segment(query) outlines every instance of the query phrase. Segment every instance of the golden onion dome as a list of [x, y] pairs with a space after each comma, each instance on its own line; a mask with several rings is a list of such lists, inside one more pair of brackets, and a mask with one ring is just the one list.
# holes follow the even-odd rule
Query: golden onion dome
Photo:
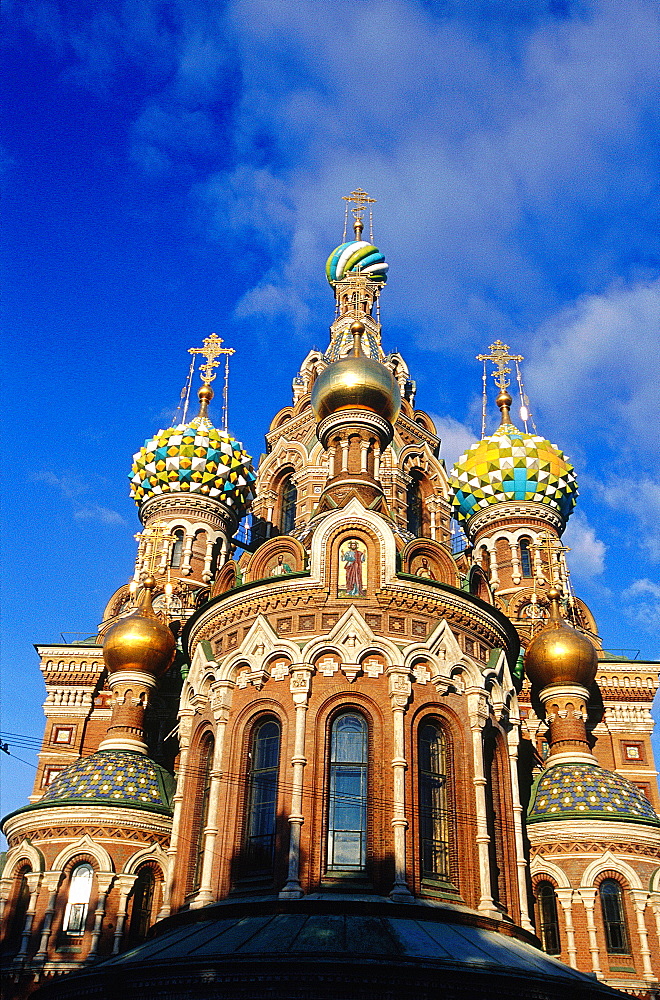
[[350, 326], [355, 342], [355, 352], [327, 366], [318, 377], [313, 388], [311, 402], [316, 418], [320, 421], [339, 410], [353, 408], [370, 410], [392, 423], [396, 421], [401, 405], [401, 397], [398, 385], [391, 371], [383, 364], [362, 354], [360, 350], [360, 340], [365, 328], [359, 320]]
[[598, 662], [595, 648], [588, 638], [562, 620], [559, 610], [559, 602], [560, 592], [553, 588], [548, 593], [551, 604], [551, 615], [549, 625], [533, 638], [527, 649], [524, 660], [525, 672], [534, 686], [540, 689], [552, 684], [578, 684], [588, 688], [593, 682], [596, 675]]
[[173, 661], [176, 649], [175, 639], [171, 631], [154, 613], [151, 600], [151, 593], [156, 582], [150, 576], [144, 583], [144, 590], [137, 610], [132, 614], [122, 619], [107, 632], [103, 647], [103, 655], [108, 672], [112, 674], [124, 670], [134, 670], [152, 674], [157, 677], [163, 675], [168, 669]]

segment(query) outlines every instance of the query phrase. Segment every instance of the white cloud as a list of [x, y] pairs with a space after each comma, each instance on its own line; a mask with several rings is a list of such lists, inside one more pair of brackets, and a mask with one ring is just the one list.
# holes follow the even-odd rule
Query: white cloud
[[95, 504], [86, 507], [82, 507], [74, 511], [74, 517], [78, 520], [88, 520], [97, 521], [102, 524], [112, 526], [125, 525], [126, 521], [119, 513], [109, 508]]
[[567, 557], [569, 568], [575, 577], [583, 579], [590, 579], [603, 573], [605, 568], [606, 545], [596, 537], [596, 531], [589, 523], [585, 515], [578, 510], [573, 513], [563, 536], [563, 541], [571, 550]]
[[603, 482], [594, 484], [596, 494], [609, 507], [626, 515], [629, 519], [629, 535], [646, 553], [654, 561], [660, 560], [660, 484], [657, 480], [643, 477], [607, 476]]
[[627, 602], [625, 609], [627, 616], [638, 625], [650, 632], [656, 632], [660, 621], [660, 586], [647, 578], [641, 578], [636, 580], [622, 592], [622, 598]]
[[437, 432], [441, 439], [440, 457], [444, 458], [448, 472], [456, 461], [477, 438], [469, 427], [450, 416], [438, 416], [430, 413], [431, 418], [435, 424]]

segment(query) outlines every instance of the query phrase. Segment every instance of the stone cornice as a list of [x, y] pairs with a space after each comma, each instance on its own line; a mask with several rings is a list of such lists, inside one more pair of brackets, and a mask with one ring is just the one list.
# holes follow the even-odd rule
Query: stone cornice
[[[38, 809], [20, 810], [12, 813], [3, 820], [2, 827], [7, 839], [27, 837], [35, 841], [39, 841], [39, 830], [53, 826], [60, 827], [69, 825], [78, 828], [81, 823], [81, 804], [76, 805], [43, 807]], [[103, 825], [116, 830], [137, 830], [169, 836], [172, 824], [172, 817], [134, 808], [94, 806], [84, 806], [84, 819], [86, 827], [93, 824]], [[107, 839], [122, 839], [115, 834]], [[130, 842], [131, 837], [125, 839]]]

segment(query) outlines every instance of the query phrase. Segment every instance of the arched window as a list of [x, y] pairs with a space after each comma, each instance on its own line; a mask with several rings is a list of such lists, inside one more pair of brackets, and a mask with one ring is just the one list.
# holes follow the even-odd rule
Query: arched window
[[30, 891], [27, 876], [32, 870], [26, 865], [18, 871], [15, 877], [13, 892], [11, 899], [10, 918], [6, 925], [6, 936], [3, 942], [3, 953], [9, 955], [19, 950], [27, 912], [30, 900]]
[[249, 765], [245, 852], [246, 868], [251, 872], [272, 870], [275, 846], [277, 815], [277, 800], [281, 731], [277, 720], [269, 719], [256, 726], [253, 734]]
[[449, 879], [449, 842], [447, 804], [447, 781], [446, 748], [444, 735], [439, 725], [430, 721], [420, 727], [418, 738], [420, 848], [421, 872], [423, 878]]
[[331, 730], [328, 832], [328, 870], [364, 871], [366, 865], [367, 813], [367, 726], [364, 718], [356, 713], [345, 713], [335, 719]]
[[414, 536], [418, 537], [422, 535], [423, 522], [423, 504], [421, 488], [421, 473], [417, 470], [412, 470], [406, 492], [407, 528]]
[[532, 567], [531, 542], [526, 538], [522, 538], [519, 543], [520, 563], [522, 576], [528, 578], [533, 576]]
[[539, 934], [545, 952], [552, 955], [560, 954], [561, 950], [555, 888], [549, 881], [545, 880], [538, 883], [536, 887], [536, 896]]
[[155, 891], [155, 876], [152, 869], [146, 867], [139, 870], [131, 895], [132, 902], [128, 932], [126, 943], [127, 947], [132, 947], [144, 941], [151, 924], [153, 904]]
[[204, 736], [199, 747], [199, 755], [196, 767], [198, 778], [197, 788], [194, 801], [193, 830], [191, 839], [193, 847], [193, 861], [192, 878], [189, 891], [195, 891], [200, 888], [203, 864], [205, 831], [208, 821], [208, 814], [211, 785], [211, 773], [215, 742], [213, 736], [209, 733]]
[[185, 534], [183, 529], [177, 528], [174, 532], [174, 540], [171, 557], [171, 564], [172, 568], [177, 568], [181, 567]]
[[71, 873], [68, 897], [64, 915], [63, 928], [64, 932], [71, 935], [82, 935], [84, 932], [94, 872], [92, 866], [88, 863], [84, 863], [75, 867]]
[[297, 500], [297, 489], [293, 479], [293, 471], [284, 478], [281, 487], [281, 505], [280, 530], [282, 534], [291, 534], [295, 527]]
[[603, 881], [599, 888], [603, 922], [605, 933], [607, 950], [608, 954], [628, 954], [629, 951], [624, 909], [622, 887], [616, 880], [610, 878]]

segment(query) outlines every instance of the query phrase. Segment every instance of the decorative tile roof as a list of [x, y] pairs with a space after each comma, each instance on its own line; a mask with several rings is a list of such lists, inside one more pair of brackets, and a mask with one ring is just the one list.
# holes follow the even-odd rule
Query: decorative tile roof
[[138, 505], [154, 495], [175, 492], [194, 492], [218, 499], [228, 506], [236, 509], [240, 517], [251, 499], [252, 487], [256, 477], [251, 465], [251, 458], [240, 443], [224, 432], [212, 426], [208, 418], [199, 416], [191, 422], [160, 431], [135, 454], [130, 475], [132, 497]]
[[539, 436], [522, 432], [511, 424], [504, 424], [492, 435], [472, 445], [459, 459], [450, 473], [453, 513], [459, 521], [466, 522], [476, 513], [494, 504], [506, 501], [532, 501], [550, 506], [567, 520], [575, 504], [578, 490], [574, 468], [557, 446]]
[[79, 803], [127, 806], [171, 814], [171, 797], [174, 791], [175, 781], [171, 774], [146, 756], [129, 750], [101, 750], [76, 762], [59, 774], [48, 788], [38, 805]]
[[618, 821], [633, 822], [660, 826], [660, 820], [644, 793], [624, 777], [594, 764], [576, 763], [552, 763], [540, 776], [533, 790], [527, 819], [528, 823], [569, 819], [606, 819]]
[[385, 261], [384, 255], [373, 245], [365, 241], [351, 241], [338, 246], [330, 255], [326, 264], [326, 274], [328, 281], [332, 285], [341, 280], [350, 272], [358, 272], [365, 275], [372, 281], [384, 284], [387, 279], [387, 273], [389, 266]]

